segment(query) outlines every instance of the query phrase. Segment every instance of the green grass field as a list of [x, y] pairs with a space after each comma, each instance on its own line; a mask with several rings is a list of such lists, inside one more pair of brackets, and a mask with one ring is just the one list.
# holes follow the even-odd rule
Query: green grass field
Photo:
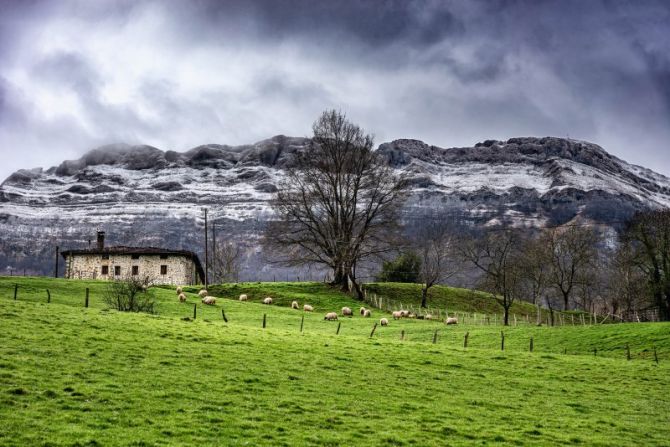
[[[339, 323], [323, 321], [323, 313], [346, 305], [359, 307], [354, 299], [317, 283], [259, 283], [210, 287], [211, 292], [220, 298], [215, 306], [202, 306], [192, 292], [186, 305], [178, 302], [173, 288], [154, 288], [150, 291], [158, 302], [158, 315], [121, 313], [105, 309], [101, 299], [105, 283], [37, 278], [0, 278], [0, 445], [270, 445], [622, 445], [666, 445], [670, 444], [670, 323], [548, 327], [525, 325], [501, 329], [507, 334], [505, 351], [500, 350], [500, 326], [468, 324], [448, 327], [437, 321], [398, 320], [369, 334], [381, 313], [375, 310], [372, 320], [359, 317], [340, 319], [340, 335], [335, 335]], [[304, 314], [287, 306], [294, 299], [314, 305], [316, 312]], [[276, 306], [258, 304], [265, 295], [274, 296]], [[84, 288], [90, 288], [90, 308], [84, 308]], [[240, 293], [250, 294], [251, 302], [236, 301]], [[462, 349], [464, 333], [469, 332], [469, 349]], [[533, 336], [536, 351], [528, 353], [529, 337]], [[626, 360], [625, 344], [630, 345], [632, 360]], [[19, 284], [18, 300], [13, 300], [14, 284]], [[652, 346], [656, 347], [659, 363], [654, 362]], [[47, 304], [46, 288], [51, 291], [51, 302]], [[193, 306], [197, 303], [197, 317], [193, 321]], [[264, 314], [268, 327], [261, 328]], [[223, 322], [222, 307], [229, 321]]]

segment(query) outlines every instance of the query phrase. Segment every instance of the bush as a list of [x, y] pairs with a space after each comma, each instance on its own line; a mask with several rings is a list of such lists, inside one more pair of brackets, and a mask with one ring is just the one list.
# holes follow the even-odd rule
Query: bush
[[104, 301], [109, 307], [120, 311], [129, 312], [138, 312], [155, 313], [155, 301], [152, 294], [148, 290], [151, 285], [151, 281], [149, 277], [128, 276], [121, 279], [116, 279], [110, 282], [107, 287], [103, 296]]
[[412, 252], [408, 252], [402, 254], [392, 261], [383, 262], [382, 270], [377, 278], [378, 282], [418, 283], [421, 267], [421, 260], [418, 255]]

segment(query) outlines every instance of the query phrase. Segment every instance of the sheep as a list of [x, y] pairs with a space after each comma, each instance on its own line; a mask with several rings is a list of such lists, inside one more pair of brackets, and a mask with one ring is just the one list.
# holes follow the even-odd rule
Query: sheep
[[371, 311], [369, 309], [365, 309], [363, 316], [363, 317], [367, 317], [367, 318], [371, 317]]
[[380, 325], [383, 326], [388, 326], [389, 322], [387, 318], [381, 318], [380, 321]]
[[336, 312], [330, 312], [325, 315], [324, 320], [332, 321], [337, 320], [338, 320], [338, 317]]
[[271, 297], [267, 297], [263, 300], [263, 304], [270, 305], [273, 303], [273, 299]]
[[183, 303], [184, 302], [186, 302], [186, 298], [187, 299], [185, 294], [184, 293], [180, 293], [178, 296], [179, 301]]
[[415, 313], [411, 312], [408, 314], [408, 318], [412, 319], [416, 319], [417, 317], [417, 315]]
[[178, 286], [176, 289], [176, 291], [177, 295], [178, 295], [182, 294], [183, 290], [181, 286]]
[[426, 314], [424, 317], [424, 319], [429, 320], [433, 319], [432, 314]]
[[291, 306], [292, 309], [297, 309], [295, 310], [299, 309], [299, 305], [297, 301], [292, 301]]
[[360, 310], [359, 311], [361, 316], [363, 316], [365, 314], [366, 308], [364, 307], [360, 307]]
[[343, 307], [341, 310], [342, 316], [352, 316], [353, 314], [352, 309], [348, 307]]
[[401, 311], [393, 311], [392, 314], [393, 319], [396, 320], [402, 318], [402, 316]]
[[445, 324], [447, 325], [458, 324], [458, 321], [456, 317], [447, 317], [446, 321], [445, 319]]
[[206, 296], [201, 299], [202, 303], [206, 305], [214, 305], [216, 302], [216, 298], [211, 296]]
[[407, 310], [401, 310], [399, 311], [402, 318], [407, 318], [409, 315], [409, 311]]
[[245, 294], [241, 294], [239, 297], [239, 301], [246, 301], [248, 300], [248, 296]]
[[198, 293], [198, 294], [200, 298], [204, 298], [208, 296], [208, 293], [206, 289], [201, 289]]
[[312, 312], [313, 310], [313, 306], [306, 304], [303, 306], [303, 310], [306, 312]]

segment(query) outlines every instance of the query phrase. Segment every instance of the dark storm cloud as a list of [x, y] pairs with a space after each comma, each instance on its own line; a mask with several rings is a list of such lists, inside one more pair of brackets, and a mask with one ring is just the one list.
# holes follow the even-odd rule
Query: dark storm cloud
[[306, 135], [314, 118], [324, 108], [337, 107], [377, 136], [378, 142], [398, 138], [418, 138], [439, 146], [470, 145], [480, 140], [525, 135], [557, 135], [594, 141], [620, 157], [670, 174], [670, 151], [664, 150], [670, 135], [670, 3], [662, 1], [324, 1], [181, 1], [0, 1], [0, 152], [7, 160], [0, 177], [17, 168], [56, 163], [98, 145], [113, 142], [143, 143], [181, 151], [202, 143], [244, 144], [277, 134]]

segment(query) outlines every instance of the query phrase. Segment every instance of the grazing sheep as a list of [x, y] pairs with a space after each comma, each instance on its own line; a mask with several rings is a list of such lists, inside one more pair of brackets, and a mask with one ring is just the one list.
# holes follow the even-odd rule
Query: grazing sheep
[[306, 304], [303, 306], [303, 310], [306, 312], [312, 312], [313, 310], [313, 306]]
[[180, 286], [176, 288], [176, 291], [177, 295], [180, 295], [183, 291], [182, 287]]
[[352, 316], [353, 314], [352, 309], [348, 307], [343, 307], [341, 310], [342, 316]]
[[183, 303], [184, 302], [186, 302], [186, 298], [187, 299], [185, 294], [184, 293], [180, 293], [178, 296], [179, 301]]
[[361, 316], [363, 316], [365, 313], [366, 309], [365, 307], [361, 307], [359, 311]]
[[401, 310], [399, 311], [402, 318], [407, 318], [409, 315], [409, 311], [407, 310]]
[[332, 321], [334, 320], [338, 320], [338, 317], [336, 312], [330, 312], [325, 315], [324, 320]]
[[267, 297], [263, 300], [263, 304], [270, 305], [273, 303], [273, 299], [271, 297]]
[[380, 321], [380, 325], [383, 326], [388, 326], [389, 322], [387, 318], [381, 318]]
[[239, 301], [246, 301], [248, 300], [248, 296], [245, 294], [241, 294], [239, 297]]
[[299, 305], [297, 301], [292, 301], [291, 306], [292, 309], [297, 309], [295, 310], [299, 309]]
[[417, 315], [415, 313], [411, 312], [408, 314], [408, 318], [412, 319], [416, 319], [417, 317]]
[[429, 320], [433, 319], [432, 314], [426, 314], [424, 317], [424, 319]]
[[201, 299], [202, 303], [208, 305], [214, 305], [216, 302], [216, 298], [211, 296], [206, 296]]
[[449, 317], [445, 320], [445, 324], [447, 325], [458, 324], [458, 321], [456, 317]]
[[363, 312], [363, 317], [371, 317], [371, 311], [369, 309], [365, 309], [364, 314]]
[[393, 319], [396, 320], [402, 318], [402, 316], [401, 311], [393, 311], [392, 314]]
[[209, 295], [206, 289], [201, 289], [198, 293], [198, 294], [200, 298], [204, 298]]

